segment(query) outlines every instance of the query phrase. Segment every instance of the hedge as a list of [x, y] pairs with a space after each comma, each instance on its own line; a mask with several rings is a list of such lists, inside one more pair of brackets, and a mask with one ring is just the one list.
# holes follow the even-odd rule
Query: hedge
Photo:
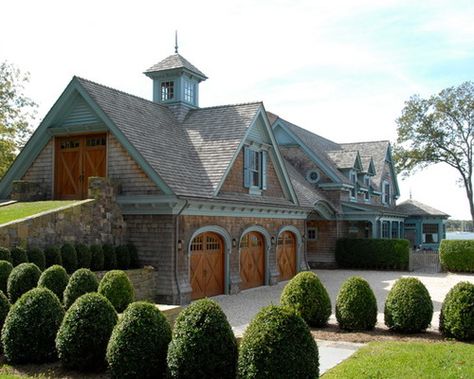
[[336, 249], [336, 260], [340, 268], [387, 269], [392, 269], [407, 270], [409, 263], [409, 254], [410, 244], [408, 240], [400, 239], [359, 239], [345, 238], [337, 240]]
[[29, 262], [36, 264], [41, 271], [44, 271], [46, 262], [45, 261], [45, 256], [44, 251], [38, 248], [32, 248], [27, 251], [28, 259]]
[[474, 272], [474, 240], [442, 240], [439, 249], [440, 260], [443, 270], [465, 272]]
[[41, 274], [41, 272], [35, 264], [31, 263], [23, 263], [13, 268], [8, 278], [7, 284], [7, 288], [8, 296], [12, 304], [22, 295], [32, 289], [36, 287]]
[[10, 252], [12, 260], [12, 264], [16, 267], [22, 263], [27, 263], [28, 261], [27, 251], [24, 248], [20, 247], [14, 247]]

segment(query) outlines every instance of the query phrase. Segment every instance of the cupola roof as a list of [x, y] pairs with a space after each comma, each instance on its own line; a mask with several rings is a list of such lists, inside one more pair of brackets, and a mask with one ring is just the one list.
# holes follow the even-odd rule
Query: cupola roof
[[169, 56], [151, 67], [145, 71], [146, 76], [147, 75], [154, 73], [171, 70], [182, 69], [186, 70], [195, 75], [201, 80], [207, 79], [207, 76], [198, 69], [182, 56], [177, 53]]

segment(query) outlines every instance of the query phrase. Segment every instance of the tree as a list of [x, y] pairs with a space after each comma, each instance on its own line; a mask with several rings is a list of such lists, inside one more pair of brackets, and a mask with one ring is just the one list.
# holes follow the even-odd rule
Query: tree
[[417, 95], [411, 97], [406, 103], [401, 116], [397, 120], [397, 144], [394, 150], [394, 157], [398, 171], [408, 175], [415, 171], [437, 163], [444, 163], [457, 170], [460, 176], [460, 183], [464, 186], [469, 203], [472, 220], [474, 220], [473, 181], [472, 182], [473, 168], [474, 112], [474, 82], [466, 82], [457, 87], [451, 87], [443, 90], [438, 94], [425, 99]]
[[29, 73], [23, 73], [12, 64], [3, 61], [0, 65], [0, 178], [3, 176], [19, 151], [23, 147], [31, 133], [30, 123], [34, 118], [37, 105], [24, 94], [24, 85], [29, 82]]

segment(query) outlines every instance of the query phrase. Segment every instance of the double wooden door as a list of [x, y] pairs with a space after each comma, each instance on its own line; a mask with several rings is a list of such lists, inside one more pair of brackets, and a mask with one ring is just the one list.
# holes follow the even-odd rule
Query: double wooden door
[[106, 177], [106, 141], [107, 139], [105, 134], [96, 134], [94, 135], [76, 136], [56, 138], [55, 155], [55, 198], [60, 199], [83, 199], [87, 197], [88, 189], [88, 178], [92, 176]]
[[222, 294], [224, 293], [224, 245], [220, 236], [211, 232], [201, 234], [194, 238], [191, 244], [191, 268], [190, 272], [191, 278], [192, 296], [192, 300]]
[[296, 240], [294, 234], [288, 231], [281, 233], [278, 239], [277, 250], [277, 261], [280, 274], [279, 280], [282, 281], [291, 279], [296, 273]]
[[243, 236], [240, 245], [240, 271], [241, 281], [240, 290], [261, 286], [265, 284], [265, 245], [263, 237], [259, 232], [249, 232]]

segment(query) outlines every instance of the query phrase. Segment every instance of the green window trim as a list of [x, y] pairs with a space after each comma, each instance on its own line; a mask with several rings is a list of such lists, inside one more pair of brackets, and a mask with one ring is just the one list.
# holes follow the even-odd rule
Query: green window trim
[[264, 150], [257, 150], [253, 149], [248, 146], [244, 146], [244, 187], [249, 188], [251, 193], [258, 193], [258, 190], [267, 190], [267, 152]]

